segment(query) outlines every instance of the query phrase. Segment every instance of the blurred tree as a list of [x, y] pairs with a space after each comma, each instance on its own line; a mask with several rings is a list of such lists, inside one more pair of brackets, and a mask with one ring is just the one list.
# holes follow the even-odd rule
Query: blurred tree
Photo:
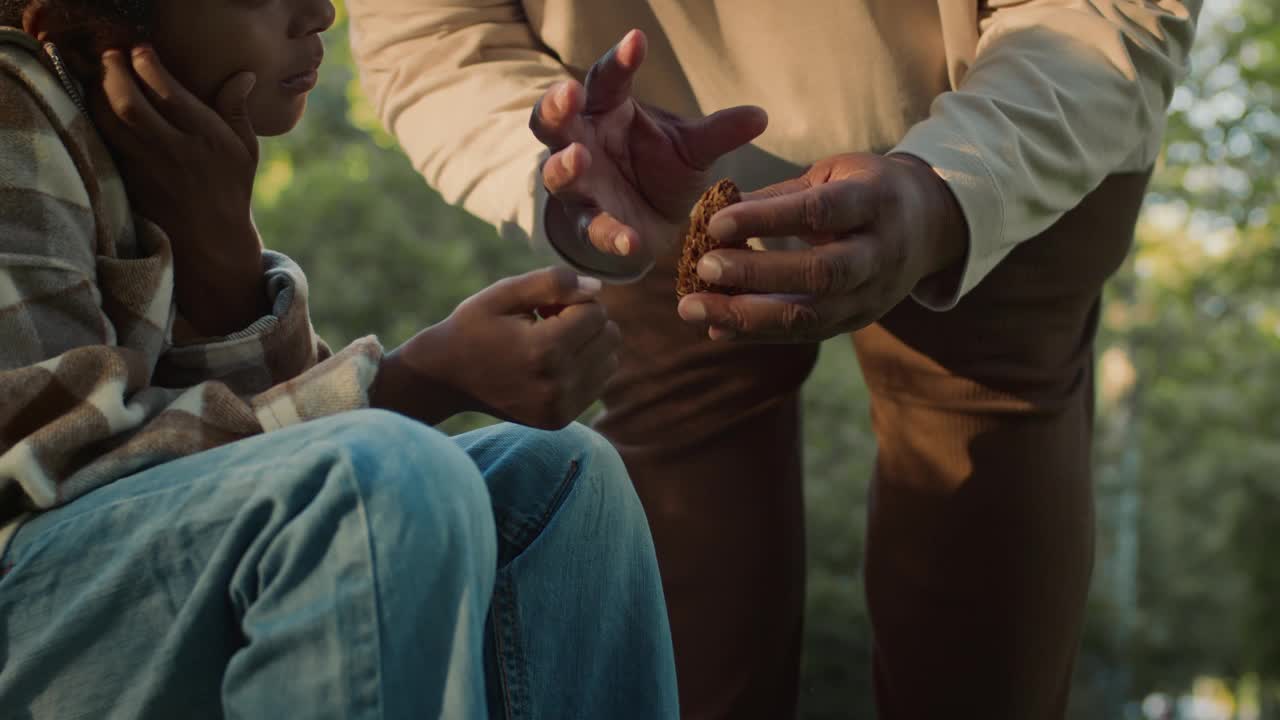
[[[1206, 8], [1190, 76], [1174, 97], [1166, 148], [1145, 213], [1135, 260], [1110, 290], [1103, 345], [1126, 352], [1141, 391], [1131, 401], [1138, 425], [1129, 445], [1099, 447], [1100, 477], [1136, 447], [1141, 453], [1137, 618], [1121, 618], [1114, 585], [1095, 586], [1101, 611], [1092, 618], [1116, 626], [1134, 622], [1137, 632], [1124, 647], [1113, 647], [1113, 662], [1133, 670], [1133, 688], [1178, 690], [1198, 674], [1238, 677], [1257, 670], [1262, 693], [1275, 693], [1280, 653], [1280, 573], [1264, 540], [1280, 523], [1280, 481], [1275, 471], [1280, 454], [1277, 380], [1280, 376], [1280, 307], [1277, 303], [1280, 257], [1272, 230], [1280, 216], [1280, 118], [1276, 113], [1280, 76], [1280, 18], [1273, 0], [1225, 0]], [[1117, 498], [1100, 496], [1102, 549], [1126, 531], [1106, 505]], [[1103, 438], [1124, 415], [1105, 411], [1098, 428]], [[1100, 580], [1118, 560], [1117, 553], [1104, 551], [1099, 554]]]

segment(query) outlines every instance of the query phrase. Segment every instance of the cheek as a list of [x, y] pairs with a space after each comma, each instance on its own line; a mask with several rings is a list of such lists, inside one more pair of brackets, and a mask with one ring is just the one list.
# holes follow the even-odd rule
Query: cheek
[[193, 49], [189, 46], [174, 48], [166, 48], [162, 43], [156, 42], [155, 47], [166, 68], [180, 84], [206, 104], [213, 105], [223, 82], [233, 73], [232, 68], [226, 67], [216, 58]]
[[193, 15], [182, 19], [172, 18], [157, 24], [154, 44], [157, 52], [176, 79], [191, 92], [207, 104], [213, 106], [225, 83], [238, 73], [248, 70], [258, 73], [261, 82], [264, 68], [270, 68], [270, 54], [258, 34], [243, 24], [210, 12], [206, 6], [196, 3], [193, 7]]

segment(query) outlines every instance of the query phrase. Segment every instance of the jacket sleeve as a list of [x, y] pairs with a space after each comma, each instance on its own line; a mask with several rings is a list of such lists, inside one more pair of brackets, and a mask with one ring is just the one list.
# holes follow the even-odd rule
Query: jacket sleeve
[[96, 222], [89, 191], [65, 142], [72, 135], [27, 88], [0, 70], [0, 338], [0, 511], [0, 525], [26, 511], [52, 507], [130, 472], [250, 435], [365, 405], [382, 356], [376, 338], [364, 338], [318, 364], [306, 311], [306, 283], [299, 269], [282, 256], [271, 256], [266, 271], [276, 313], [237, 337], [178, 351], [191, 353], [187, 368], [199, 370], [197, 383], [162, 386], [155, 378], [166, 361], [167, 334], [172, 314], [172, 266], [169, 239], [159, 232], [141, 233], [137, 257], [121, 258], [95, 254]]
[[546, 196], [538, 172], [546, 151], [527, 128], [532, 108], [548, 87], [571, 76], [559, 61], [537, 40], [527, 22], [520, 3], [513, 0], [348, 0], [353, 54], [360, 69], [361, 82], [380, 120], [398, 139], [417, 170], [446, 200], [493, 224], [503, 236], [545, 246], [542, 217]]
[[1201, 0], [989, 0], [980, 14], [971, 65], [951, 74], [954, 88], [935, 99], [928, 118], [911, 128], [894, 151], [914, 155], [930, 163], [956, 195], [969, 227], [969, 251], [959, 278], [942, 287], [923, 283], [912, 293], [920, 303], [937, 310], [949, 309], [1017, 245], [1048, 228], [1112, 173], [1144, 170], [1156, 162], [1172, 92], [1185, 74]]

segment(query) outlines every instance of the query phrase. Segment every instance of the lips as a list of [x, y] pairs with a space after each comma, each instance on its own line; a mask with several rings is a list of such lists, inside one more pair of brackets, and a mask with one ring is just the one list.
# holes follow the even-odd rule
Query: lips
[[280, 82], [284, 89], [291, 92], [306, 92], [315, 88], [318, 82], [318, 69], [313, 69], [289, 76]]
[[323, 61], [324, 55], [323, 45], [318, 44], [307, 61], [297, 66], [297, 70], [282, 80], [281, 85], [287, 92], [307, 92], [314, 88], [318, 81], [318, 70]]

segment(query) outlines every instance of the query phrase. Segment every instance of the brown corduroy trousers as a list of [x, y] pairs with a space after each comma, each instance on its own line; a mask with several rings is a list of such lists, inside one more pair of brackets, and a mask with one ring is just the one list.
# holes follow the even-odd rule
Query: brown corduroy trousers
[[[1093, 562], [1094, 523], [1090, 463], [1093, 404], [1093, 345], [1103, 284], [1128, 253], [1148, 174], [1113, 175], [1049, 230], [1018, 247], [951, 312], [931, 312], [908, 300], [852, 338], [869, 392], [878, 449], [869, 506], [865, 585], [874, 639], [874, 687], [881, 720], [936, 718], [1044, 720], [1063, 716]], [[607, 288], [603, 299], [625, 333], [623, 367], [605, 395], [606, 411], [596, 426], [617, 445], [633, 477], [653, 530], [673, 629], [683, 717], [788, 719], [796, 713], [804, 599], [804, 534], [798, 389], [815, 362], [817, 346], [714, 343], [676, 316], [673, 274], [656, 272], [637, 284]]]

